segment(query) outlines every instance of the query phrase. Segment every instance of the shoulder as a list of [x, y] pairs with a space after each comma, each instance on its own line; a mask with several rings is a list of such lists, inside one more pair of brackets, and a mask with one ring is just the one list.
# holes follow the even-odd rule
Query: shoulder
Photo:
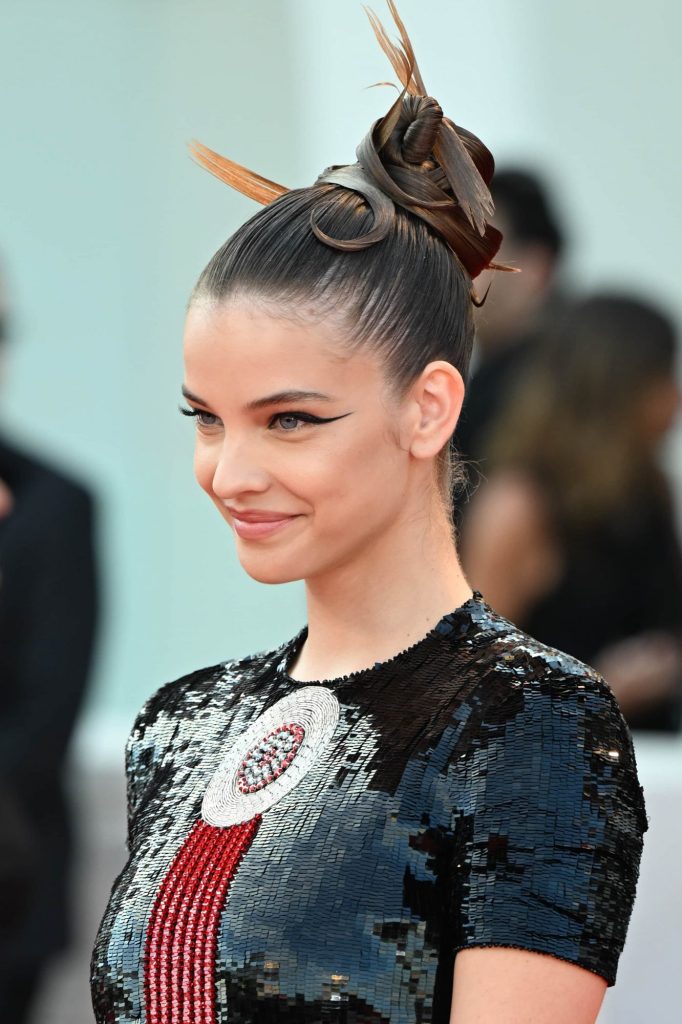
[[556, 812], [561, 808], [585, 824], [591, 814], [603, 827], [601, 835], [608, 833], [607, 818], [612, 812], [618, 814], [618, 828], [631, 845], [633, 856], [641, 849], [643, 833], [649, 828], [643, 790], [639, 781], [633, 738], [613, 691], [604, 678], [589, 665], [530, 636], [483, 602], [479, 609], [480, 627], [474, 658], [476, 680], [471, 692], [468, 726], [450, 754], [454, 765], [459, 762], [470, 782], [472, 766], [491, 780], [491, 786], [475, 789], [476, 801], [512, 800], [525, 805], [527, 812], [541, 817], [553, 807]]
[[18, 515], [10, 515], [8, 521], [12, 522], [15, 530], [23, 530], [31, 539], [32, 546], [45, 540], [52, 545], [57, 534], [67, 534], [75, 540], [81, 537], [85, 538], [96, 508], [96, 498], [89, 486], [68, 469], [19, 448], [9, 448], [5, 443], [1, 448], [0, 464], [6, 466], [7, 483], [13, 498], [13, 509]]
[[541, 762], [564, 757], [564, 747], [571, 746], [574, 761], [578, 755], [593, 754], [592, 768], [603, 763], [636, 775], [635, 753], [631, 733], [614, 694], [605, 678], [588, 664], [531, 636], [483, 602], [482, 622], [484, 641], [481, 645], [479, 659], [481, 669], [477, 686], [482, 719], [492, 725], [495, 721], [505, 722], [505, 739], [521, 748], [536, 746]]
[[48, 491], [59, 497], [85, 502], [90, 498], [90, 490], [82, 480], [70, 469], [60, 463], [4, 438], [0, 438], [0, 466], [5, 467], [6, 471], [21, 491], [32, 494], [36, 491]]
[[551, 705], [594, 700], [619, 721], [625, 722], [614, 694], [604, 677], [591, 666], [576, 657], [536, 639], [486, 602], [484, 595], [480, 595], [481, 599], [476, 610], [477, 641], [475, 655], [482, 687], [496, 703], [503, 699], [521, 701], [525, 706], [544, 696]]
[[219, 699], [222, 708], [239, 699], [241, 692], [258, 686], [259, 678], [281, 657], [287, 642], [272, 648], [226, 660], [188, 672], [161, 685], [145, 701], [136, 716], [128, 738], [128, 749], [144, 737], [153, 738], [156, 744], [171, 740], [178, 719], [192, 714], [198, 714], [213, 702]]
[[449, 764], [461, 916], [457, 948], [473, 945], [510, 945], [554, 954], [598, 972], [613, 985], [634, 902], [647, 818], [642, 787], [639, 782], [631, 734], [610, 687], [596, 671], [579, 660], [535, 640], [486, 606], [482, 614], [486, 626], [481, 641], [481, 671]]
[[284, 652], [286, 641], [278, 647], [196, 669], [164, 683], [147, 697], [135, 718], [125, 743], [125, 764], [129, 828], [128, 847], [134, 842], [138, 811], [154, 788], [154, 784], [171, 766], [178, 746], [184, 743], [183, 728], [202, 716], [227, 709], [245, 693], [252, 693], [260, 684], [260, 678]]

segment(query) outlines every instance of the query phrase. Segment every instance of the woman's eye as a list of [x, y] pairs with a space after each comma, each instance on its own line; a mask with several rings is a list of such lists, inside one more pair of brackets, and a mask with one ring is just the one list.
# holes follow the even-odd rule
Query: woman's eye
[[319, 423], [324, 421], [319, 418], [307, 413], [297, 412], [284, 412], [273, 415], [269, 423], [269, 429], [279, 420], [281, 430], [285, 432], [295, 432], [299, 429], [299, 424], [314, 423]]
[[[298, 432], [304, 425], [325, 423], [343, 417], [321, 418], [310, 413], [290, 411], [278, 413], [272, 416], [268, 423], [268, 429], [272, 429], [277, 426], [282, 432], [293, 433]], [[198, 425], [207, 428], [214, 426], [219, 419], [216, 415], [193, 407], [189, 408], [178, 406], [179, 410], [183, 415], [196, 418]]]
[[212, 418], [214, 420], [218, 419], [215, 415], [207, 412], [206, 411], [193, 408], [186, 408], [179, 406], [179, 410], [183, 415], [196, 418], [198, 423], [202, 426], [209, 427], [215, 424], [212, 422], [207, 422], [204, 417]]

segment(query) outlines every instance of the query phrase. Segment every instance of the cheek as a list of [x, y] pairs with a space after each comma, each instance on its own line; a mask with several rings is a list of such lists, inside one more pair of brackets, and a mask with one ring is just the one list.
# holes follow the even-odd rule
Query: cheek
[[193, 463], [194, 474], [198, 484], [204, 491], [210, 495], [213, 493], [213, 480], [215, 475], [216, 465], [216, 459], [211, 453], [210, 449], [205, 446], [201, 446], [197, 444], [195, 448]]
[[391, 514], [396, 501], [403, 500], [406, 454], [400, 450], [397, 440], [390, 437], [382, 429], [356, 437], [334, 451], [329, 451], [324, 459], [318, 463], [315, 482], [311, 478], [311, 487], [316, 489], [320, 513], [324, 501], [325, 519], [330, 525], [343, 518], [349, 525], [346, 529], [384, 519]]
[[[349, 436], [334, 438], [332, 443], [322, 445], [294, 442], [280, 445], [274, 464], [266, 467], [256, 458], [261, 472], [265, 471], [269, 489], [298, 498], [301, 510], [307, 506], [313, 514], [316, 529], [338, 534], [340, 521], [345, 521], [344, 531], [353, 530], [353, 522], [361, 530], [371, 523], [385, 520], [396, 503], [402, 501], [406, 454], [400, 449], [398, 441], [381, 422]], [[193, 460], [194, 477], [201, 488], [215, 503], [214, 484], [220, 456], [219, 445], [196, 443]]]

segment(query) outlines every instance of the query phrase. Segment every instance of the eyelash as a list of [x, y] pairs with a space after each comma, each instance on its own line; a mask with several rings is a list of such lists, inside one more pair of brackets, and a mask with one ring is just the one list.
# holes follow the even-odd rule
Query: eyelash
[[[268, 424], [268, 428], [271, 429], [273, 422], [283, 417], [289, 417], [297, 419], [305, 423], [314, 424], [328, 422], [328, 420], [313, 415], [309, 413], [294, 411], [293, 410], [274, 414], [271, 418]], [[179, 406], [179, 410], [183, 415], [197, 418], [203, 415], [210, 416], [215, 415], [198, 409]], [[198, 423], [203, 426], [212, 426], [215, 424], [206, 424], [197, 419]], [[299, 428], [291, 430], [286, 430], [283, 432], [296, 433]]]

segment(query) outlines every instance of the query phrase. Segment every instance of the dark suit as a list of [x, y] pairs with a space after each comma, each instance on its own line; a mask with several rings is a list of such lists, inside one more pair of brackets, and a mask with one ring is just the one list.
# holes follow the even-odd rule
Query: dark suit
[[[0, 785], [22, 817], [23, 844], [28, 831], [35, 855], [27, 900], [21, 921], [0, 915], [0, 1015], [15, 973], [18, 978], [37, 975], [44, 964], [69, 942], [69, 869], [72, 845], [68, 802], [62, 778], [68, 745], [84, 695], [94, 647], [99, 601], [94, 545], [94, 502], [88, 490], [61, 470], [0, 437], [0, 476], [13, 495], [13, 508], [0, 522]], [[10, 815], [3, 818], [6, 844], [11, 846]], [[11, 881], [11, 874], [4, 879], [6, 893]]]

